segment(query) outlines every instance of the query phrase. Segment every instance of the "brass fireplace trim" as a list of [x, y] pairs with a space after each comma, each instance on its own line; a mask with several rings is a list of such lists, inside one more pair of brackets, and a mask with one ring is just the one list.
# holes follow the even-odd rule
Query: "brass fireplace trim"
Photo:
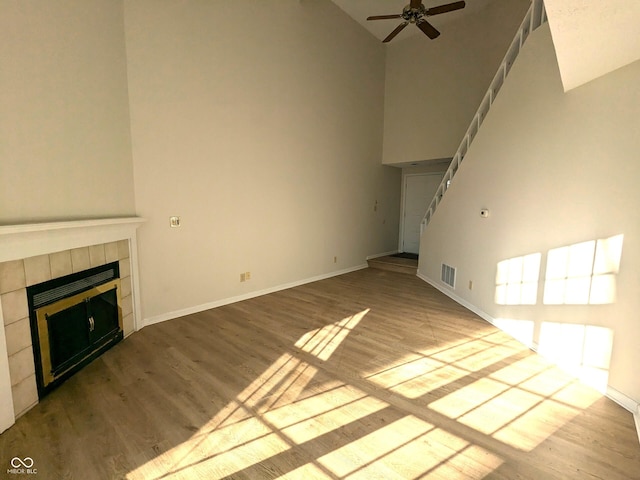
[[91, 289], [69, 297], [64, 298], [53, 303], [39, 308], [35, 310], [38, 332], [42, 370], [43, 387], [46, 387], [55, 380], [65, 374], [70, 370], [93, 354], [93, 352], [90, 352], [75, 364], [54, 376], [52, 370], [47, 316], [57, 313], [80, 303], [88, 299], [109, 291], [115, 288], [116, 290], [118, 320], [119, 330], [122, 331], [123, 327], [123, 319], [121, 305], [121, 298], [120, 277], [92, 288]]

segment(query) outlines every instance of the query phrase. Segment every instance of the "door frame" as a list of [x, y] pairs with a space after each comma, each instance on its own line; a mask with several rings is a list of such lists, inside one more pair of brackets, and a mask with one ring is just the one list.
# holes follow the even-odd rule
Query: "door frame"
[[[406, 173], [402, 175], [401, 194], [400, 223], [399, 221], [399, 232], [398, 251], [403, 253], [404, 235], [405, 209], [406, 189], [407, 177], [428, 176], [433, 176], [437, 175], [443, 178], [445, 172], [425, 172], [421, 173]], [[428, 207], [426, 204], [425, 209], [425, 214]]]

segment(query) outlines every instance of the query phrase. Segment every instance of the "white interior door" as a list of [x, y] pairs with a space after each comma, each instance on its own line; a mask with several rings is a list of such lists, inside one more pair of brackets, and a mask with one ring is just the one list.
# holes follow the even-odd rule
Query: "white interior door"
[[425, 174], [405, 175], [404, 180], [404, 196], [402, 218], [403, 222], [402, 233], [402, 251], [408, 253], [419, 253], [420, 235], [420, 224], [427, 209], [436, 192], [439, 185], [443, 177], [444, 173], [438, 173], [434, 174]]

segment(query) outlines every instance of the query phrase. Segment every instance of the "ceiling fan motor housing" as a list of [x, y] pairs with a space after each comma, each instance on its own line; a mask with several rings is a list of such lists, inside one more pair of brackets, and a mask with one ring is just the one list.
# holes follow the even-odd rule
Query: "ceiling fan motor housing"
[[411, 8], [411, 5], [405, 6], [402, 13], [402, 18], [406, 21], [410, 23], [417, 23], [426, 13], [426, 9], [423, 4], [420, 4], [418, 8]]

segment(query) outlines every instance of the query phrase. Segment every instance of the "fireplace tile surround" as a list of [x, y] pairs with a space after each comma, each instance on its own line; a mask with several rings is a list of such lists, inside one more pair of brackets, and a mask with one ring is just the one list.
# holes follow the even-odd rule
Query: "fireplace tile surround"
[[26, 287], [115, 261], [119, 263], [121, 286], [121, 304], [125, 337], [137, 329], [137, 323], [141, 317], [138, 290], [136, 229], [145, 220], [137, 217], [91, 220], [10, 226], [0, 226], [0, 319], [4, 327], [0, 331], [0, 433], [9, 427], [16, 419], [38, 403], [38, 399]]

